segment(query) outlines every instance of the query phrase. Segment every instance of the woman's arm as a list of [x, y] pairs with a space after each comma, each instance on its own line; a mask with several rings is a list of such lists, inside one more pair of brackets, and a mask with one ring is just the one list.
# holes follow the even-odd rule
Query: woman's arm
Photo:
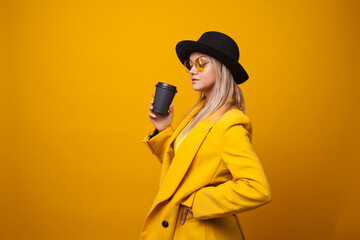
[[[162, 163], [162, 160], [165, 149], [174, 131], [171, 125], [162, 131], [160, 133], [156, 128], [148, 132], [142, 142], [150, 149], [153, 154], [157, 156], [158, 160]], [[157, 135], [156, 131], [158, 131]]]
[[186, 206], [192, 207], [193, 215], [195, 219], [203, 220], [220, 217], [230, 214], [234, 214], [253, 209], [271, 202], [271, 194], [269, 185], [260, 162], [253, 150], [250, 138], [249, 132], [244, 128], [242, 124], [237, 124], [229, 127], [224, 133], [221, 144], [221, 153], [222, 159], [233, 176], [233, 179], [216, 186], [210, 186], [202, 188], [195, 192], [181, 203]]
[[[174, 131], [171, 125], [174, 114], [174, 110], [172, 102], [170, 105], [168, 115], [164, 115], [157, 113], [153, 112], [153, 107], [154, 99], [150, 103], [153, 105], [148, 108], [152, 111], [149, 112], [149, 116], [155, 128], [147, 133], [145, 137], [142, 142], [150, 149], [153, 154], [155, 154], [160, 162], [161, 164], [163, 161], [163, 155], [168, 142]], [[153, 98], [156, 96], [152, 93]], [[160, 131], [157, 130], [160, 129]]]

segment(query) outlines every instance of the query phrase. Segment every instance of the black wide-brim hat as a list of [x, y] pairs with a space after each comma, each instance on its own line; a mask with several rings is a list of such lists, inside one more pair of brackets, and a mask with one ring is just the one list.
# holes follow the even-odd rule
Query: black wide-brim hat
[[202, 34], [198, 41], [187, 40], [181, 41], [176, 45], [176, 52], [178, 57], [182, 64], [187, 60], [192, 52], [200, 52], [208, 55], [216, 59], [223, 64], [229, 69], [232, 74], [236, 84], [240, 84], [246, 81], [249, 77], [245, 70], [239, 62], [239, 50], [238, 46], [234, 40], [230, 37], [222, 33], [214, 31], [210, 31]]

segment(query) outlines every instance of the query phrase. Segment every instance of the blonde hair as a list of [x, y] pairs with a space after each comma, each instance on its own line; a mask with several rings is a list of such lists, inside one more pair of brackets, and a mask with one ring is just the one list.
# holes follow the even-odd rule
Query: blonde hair
[[[190, 124], [186, 128], [178, 137], [181, 137], [191, 131], [199, 121], [203, 121], [208, 118], [208, 121], [215, 120], [214, 124], [220, 119], [222, 115], [226, 113], [229, 109], [237, 108], [246, 114], [245, 105], [243, 94], [241, 90], [237, 85], [234, 80], [232, 74], [226, 66], [217, 60], [209, 56], [210, 61], [212, 65], [215, 69], [216, 74], [216, 78], [213, 89], [209, 98], [210, 99], [206, 99], [204, 92], [199, 92], [199, 97], [197, 101], [193, 107], [187, 113], [184, 118], [193, 110], [198, 103], [205, 99], [205, 103], [203, 107], [196, 112]], [[217, 112], [219, 113], [211, 118], [207, 117]]]

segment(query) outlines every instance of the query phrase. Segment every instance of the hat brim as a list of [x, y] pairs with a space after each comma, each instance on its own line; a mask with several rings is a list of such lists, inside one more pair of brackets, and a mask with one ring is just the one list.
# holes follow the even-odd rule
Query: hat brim
[[176, 46], [176, 52], [179, 59], [182, 64], [183, 64], [185, 60], [189, 58], [190, 54], [193, 52], [200, 52], [208, 55], [216, 59], [225, 65], [230, 71], [233, 75], [234, 81], [235, 79], [236, 84], [240, 84], [246, 81], [249, 77], [247, 73], [240, 63], [227, 55], [205, 44], [195, 41], [187, 40], [179, 42]]

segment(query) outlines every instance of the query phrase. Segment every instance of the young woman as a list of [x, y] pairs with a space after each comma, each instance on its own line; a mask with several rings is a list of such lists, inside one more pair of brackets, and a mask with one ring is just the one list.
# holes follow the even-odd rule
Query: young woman
[[271, 202], [271, 194], [269, 185], [260, 162], [252, 147], [252, 129], [250, 120], [245, 114], [245, 107], [243, 95], [238, 85], [246, 81], [248, 77], [247, 73], [239, 63], [239, 48], [233, 39], [223, 33], [211, 31], [203, 34], [198, 41], [182, 41], [177, 44], [176, 51], [178, 57], [189, 73], [193, 89], [199, 92], [199, 99], [175, 130], [171, 125], [174, 113], [173, 105], [171, 103], [168, 115], [164, 116], [152, 111], [148, 114], [155, 128], [147, 133], [143, 141], [156, 156], [162, 165], [160, 188], [144, 223], [140, 239], [153, 240], [167, 240], [171, 239], [188, 240], [194, 239], [199, 240], [211, 239], [224, 240], [235, 240], [244, 239], [240, 223], [235, 214], [253, 209]]

